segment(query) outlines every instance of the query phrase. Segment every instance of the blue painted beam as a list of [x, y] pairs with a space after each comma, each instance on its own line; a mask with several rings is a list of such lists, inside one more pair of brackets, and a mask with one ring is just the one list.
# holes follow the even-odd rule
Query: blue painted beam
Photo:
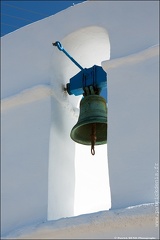
[[94, 65], [93, 67], [81, 71], [73, 77], [71, 78], [69, 83], [67, 85], [67, 91], [69, 95], [75, 94], [73, 95], [77, 96], [83, 94], [86, 87], [88, 87], [92, 86], [93, 88], [101, 90], [102, 88], [106, 88], [107, 86], [107, 76], [106, 72], [102, 69], [102, 67]]

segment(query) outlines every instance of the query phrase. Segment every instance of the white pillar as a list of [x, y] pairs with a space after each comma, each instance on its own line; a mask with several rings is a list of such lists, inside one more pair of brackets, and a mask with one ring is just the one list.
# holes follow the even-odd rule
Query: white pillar
[[155, 177], [156, 171], [155, 166], [157, 166], [159, 159], [159, 138], [158, 134], [159, 130], [159, 118], [158, 114], [159, 110], [159, 79], [158, 72], [159, 66], [158, 59], [159, 49], [158, 45], [141, 52], [119, 59], [115, 59], [102, 64], [107, 71], [109, 76], [108, 87], [108, 144], [109, 166], [109, 173], [111, 193], [112, 208], [122, 208], [134, 205], [153, 202], [155, 201]]

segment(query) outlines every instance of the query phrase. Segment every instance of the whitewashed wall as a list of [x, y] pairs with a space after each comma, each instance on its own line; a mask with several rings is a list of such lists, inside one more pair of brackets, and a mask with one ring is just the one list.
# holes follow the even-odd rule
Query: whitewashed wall
[[158, 131], [159, 125], [159, 119], [158, 115], [159, 103], [158, 99], [159, 95], [159, 78], [158, 74], [159, 62], [159, 46], [155, 46], [142, 52], [108, 62], [107, 61], [102, 64], [107, 71], [109, 77], [108, 86], [109, 90], [108, 97], [108, 122], [109, 126], [108, 141], [108, 152], [110, 179], [112, 206], [113, 209], [117, 208], [121, 208], [144, 203], [150, 203], [155, 201], [155, 176], [156, 172], [155, 168], [158, 164], [159, 146], [159, 135]]
[[39, 224], [34, 224], [23, 229], [19, 229], [7, 237], [12, 237], [12, 239], [123, 239], [159, 239], [158, 227], [159, 226], [155, 227], [155, 209], [154, 204], [145, 204], [136, 206], [123, 209], [117, 209], [108, 211], [104, 211], [72, 217], [69, 218], [50, 221]]
[[[74, 144], [68, 136], [71, 127], [76, 122], [78, 98], [66, 96], [62, 90], [62, 86], [67, 82], [69, 78], [76, 74], [79, 70], [68, 60], [58, 62], [62, 53], [52, 47], [52, 42], [59, 40], [64, 44], [82, 66], [88, 67], [103, 62], [103, 67], [108, 71], [108, 112], [109, 116], [108, 134], [109, 172], [112, 208], [126, 207], [135, 204], [154, 202], [154, 165], [158, 160], [157, 147], [158, 143], [157, 134], [158, 130], [157, 119], [158, 96], [157, 87], [157, 67], [158, 63], [157, 50], [154, 56], [126, 66], [125, 61], [111, 69], [105, 61], [110, 57], [113, 62], [118, 58], [127, 57], [132, 54], [137, 54], [145, 50], [158, 44], [158, 31], [159, 27], [158, 16], [158, 1], [90, 1], [70, 8], [60, 13], [25, 27], [3, 37], [1, 50], [2, 64], [2, 81], [1, 85], [2, 97], [2, 235], [16, 228], [39, 221], [73, 215], [74, 209], [74, 181], [75, 177], [74, 164]], [[102, 168], [106, 165], [106, 175], [107, 171], [106, 147], [103, 151], [105, 159], [102, 163]], [[89, 37], [84, 45], [83, 36], [85, 36], [87, 27], [89, 27]], [[106, 177], [106, 194], [109, 194], [109, 183]], [[54, 67], [61, 62], [59, 68]], [[76, 42], [79, 35], [80, 42]]]

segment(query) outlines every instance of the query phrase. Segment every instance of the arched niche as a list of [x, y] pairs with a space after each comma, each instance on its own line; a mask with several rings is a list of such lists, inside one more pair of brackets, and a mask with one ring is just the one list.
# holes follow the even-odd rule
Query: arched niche
[[[55, 219], [63, 217], [67, 217], [75, 215], [75, 209], [82, 209], [76, 212], [76, 214], [84, 213], [107, 209], [110, 204], [110, 195], [108, 175], [107, 150], [107, 146], [105, 145], [97, 147], [97, 152], [94, 158], [90, 153], [90, 148], [87, 148], [87, 152], [85, 146], [79, 144], [75, 144], [70, 138], [70, 132], [75, 123], [77, 122], [78, 116], [74, 114], [80, 100], [82, 96], [75, 97], [63, 92], [63, 87], [68, 83], [70, 78], [80, 71], [80, 70], [64, 53], [55, 48], [52, 60], [52, 73], [51, 82], [53, 93], [51, 103], [52, 111], [51, 115], [52, 121], [50, 136], [50, 146], [49, 169], [48, 220]], [[62, 39], [56, 39], [60, 41], [66, 51], [84, 68], [88, 68], [94, 65], [101, 65], [101, 62], [110, 58], [110, 44], [108, 34], [105, 28], [97, 26], [87, 26], [89, 27], [81, 28], [74, 32], [69, 34]], [[82, 191], [82, 195], [86, 200], [87, 205], [86, 205], [85, 209], [81, 208], [83, 201], [77, 202], [77, 198], [81, 192], [81, 185], [80, 183], [83, 178], [82, 169], [90, 168], [88, 178], [85, 185], [89, 188], [88, 194]], [[88, 204], [90, 196], [100, 195], [101, 200], [99, 202], [96, 198], [92, 199], [92, 209]], [[86, 161], [80, 161], [78, 152], [80, 151], [83, 157]], [[97, 174], [97, 179], [101, 179], [101, 181], [95, 181], [95, 170], [98, 169]], [[102, 181], [104, 189], [101, 189]], [[75, 205], [75, 199], [76, 201], [76, 208]]]

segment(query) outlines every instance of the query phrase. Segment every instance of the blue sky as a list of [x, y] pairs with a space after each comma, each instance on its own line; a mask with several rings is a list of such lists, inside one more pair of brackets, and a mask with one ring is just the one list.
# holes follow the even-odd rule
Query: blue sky
[[80, 1], [74, 0], [60, 1], [62, 0], [56, 1], [9, 1], [1, 0], [1, 36], [3, 36], [20, 28], [26, 25], [44, 18], [54, 14], [67, 8], [74, 5], [85, 1], [86, 0]]

